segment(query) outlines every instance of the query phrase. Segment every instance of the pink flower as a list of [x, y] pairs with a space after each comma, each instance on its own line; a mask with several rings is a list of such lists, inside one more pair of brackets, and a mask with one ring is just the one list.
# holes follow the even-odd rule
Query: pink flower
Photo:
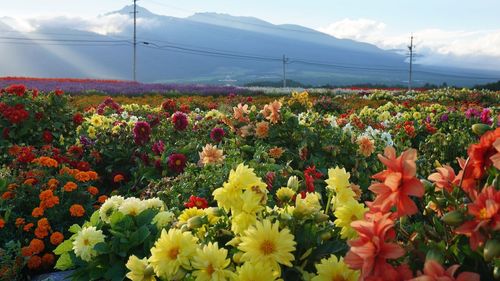
[[456, 278], [454, 276], [456, 272], [460, 265], [454, 265], [445, 270], [442, 265], [437, 262], [433, 260], [430, 260], [425, 263], [423, 273], [421, 276], [408, 280], [411, 281], [480, 281], [480, 277], [479, 274], [470, 272], [463, 272], [459, 274]]
[[456, 181], [456, 175], [452, 167], [445, 165], [446, 166], [436, 168], [437, 172], [432, 174], [428, 176], [428, 180], [434, 182], [436, 186], [436, 190], [440, 190], [444, 189], [449, 192], [451, 193], [453, 190], [453, 185]]

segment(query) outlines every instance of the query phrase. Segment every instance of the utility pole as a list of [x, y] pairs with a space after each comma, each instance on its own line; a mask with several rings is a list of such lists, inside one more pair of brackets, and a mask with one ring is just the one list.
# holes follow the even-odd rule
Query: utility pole
[[411, 41], [409, 47], [408, 45], [409, 53], [410, 62], [409, 67], [409, 74], [408, 89], [411, 93], [412, 87], [412, 73], [413, 55], [414, 48], [413, 43], [413, 35], [411, 35]]
[[283, 88], [286, 88], [287, 87], [286, 82], [286, 65], [288, 62], [288, 57], [287, 59], [285, 55], [283, 55]]
[[134, 9], [133, 13], [134, 21], [134, 26], [133, 31], [134, 29], [133, 40], [133, 80], [136, 81], [137, 81], [137, 72], [136, 65], [137, 39], [136, 35], [137, 31], [136, 27], [137, 19], [137, 3], [136, 5], [137, 0], [133, 0], [134, 2]]

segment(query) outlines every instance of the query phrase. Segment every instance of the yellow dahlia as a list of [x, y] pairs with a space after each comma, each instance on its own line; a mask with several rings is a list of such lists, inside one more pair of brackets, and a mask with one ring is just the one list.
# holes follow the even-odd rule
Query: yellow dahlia
[[230, 280], [234, 277], [234, 273], [227, 269], [231, 261], [227, 257], [228, 251], [223, 248], [219, 248], [217, 243], [214, 244], [210, 243], [202, 248], [204, 249], [198, 249], [196, 255], [193, 259], [192, 265], [194, 269], [193, 275], [196, 277], [195, 281], [221, 281]]
[[277, 190], [276, 195], [278, 199], [282, 202], [286, 203], [290, 201], [293, 197], [295, 195], [295, 191], [293, 189], [286, 187], [281, 187], [281, 188]]
[[273, 223], [269, 220], [265, 220], [261, 222], [259, 220], [255, 225], [246, 230], [244, 234], [241, 238], [242, 242], [238, 245], [238, 249], [244, 252], [241, 259], [242, 261], [249, 262], [260, 266], [269, 265], [275, 272], [280, 272], [280, 263], [291, 268], [294, 257], [292, 253], [295, 249], [296, 242], [294, 241], [294, 237], [287, 228], [280, 231], [279, 228], [279, 222]]
[[359, 272], [349, 269], [347, 265], [344, 263], [343, 258], [338, 259], [333, 255], [328, 259], [322, 259], [320, 263], [316, 265], [317, 272], [317, 276], [313, 277], [311, 281], [329, 281], [333, 280], [344, 281], [357, 281], [359, 277]]
[[238, 281], [269, 281], [282, 280], [277, 278], [279, 277], [277, 273], [273, 271], [269, 265], [263, 264], [258, 265], [248, 262], [246, 262], [243, 266], [239, 267], [237, 271], [237, 277], [233, 280]]
[[122, 213], [126, 215], [136, 216], [146, 209], [146, 205], [143, 201], [139, 199], [134, 197], [130, 197], [130, 198], [125, 199], [119, 207], [118, 210]]
[[334, 213], [336, 219], [334, 223], [337, 227], [341, 227], [341, 238], [346, 239], [351, 239], [357, 237], [357, 232], [351, 227], [351, 223], [354, 221], [363, 219], [364, 215], [367, 210], [362, 203], [360, 203], [354, 200], [349, 200], [343, 204], [339, 207], [337, 207]]
[[107, 199], [103, 204], [99, 210], [99, 213], [101, 220], [107, 223], [110, 223], [110, 216], [117, 210], [118, 210], [119, 206], [123, 203], [124, 199], [123, 197], [115, 195]]
[[183, 232], [178, 229], [171, 229], [167, 232], [164, 228], [160, 237], [155, 243], [153, 248], [151, 248], [151, 257], [149, 258], [149, 262], [153, 268], [156, 275], [161, 278], [168, 279], [173, 279], [181, 268], [191, 269], [191, 259], [196, 253], [198, 239], [189, 232]]
[[152, 267], [148, 263], [147, 258], [140, 259], [133, 255], [129, 257], [129, 258], [126, 264], [127, 269], [131, 272], [126, 273], [126, 277], [132, 281], [154, 281], [156, 280], [154, 272]]
[[101, 230], [97, 230], [96, 227], [85, 227], [78, 232], [76, 237], [73, 243], [73, 248], [75, 255], [85, 261], [89, 261], [98, 254], [94, 249], [95, 245], [105, 240], [105, 236]]
[[327, 183], [327, 187], [334, 190], [345, 188], [349, 187], [350, 183], [349, 184], [350, 173], [346, 172], [345, 168], [340, 169], [338, 166], [334, 168], [328, 170], [328, 174], [329, 178], [324, 181]]

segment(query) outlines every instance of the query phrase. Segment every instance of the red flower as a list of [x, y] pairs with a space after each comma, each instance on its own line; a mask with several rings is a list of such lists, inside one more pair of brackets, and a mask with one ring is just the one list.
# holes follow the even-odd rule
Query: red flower
[[210, 133], [210, 137], [213, 141], [218, 143], [218, 142], [222, 141], [223, 137], [224, 137], [225, 133], [224, 129], [216, 127], [212, 129]]
[[444, 189], [450, 193], [453, 191], [453, 185], [456, 184], [456, 180], [457, 178], [454, 171], [452, 167], [445, 165], [445, 166], [436, 168], [437, 172], [432, 174], [428, 176], [428, 180], [434, 182], [436, 186], [436, 190], [439, 190]]
[[500, 128], [495, 129], [497, 130], [487, 132], [480, 138], [480, 142], [476, 144], [471, 145], [468, 150], [468, 154], [470, 159], [469, 164], [472, 170], [472, 176], [476, 179], [480, 179], [484, 174], [486, 169], [493, 164], [491, 157], [495, 155], [497, 152], [496, 148], [492, 145], [500, 138]]
[[51, 132], [47, 130], [45, 130], [42, 135], [42, 137], [45, 143], [52, 143], [53, 139], [53, 136]]
[[139, 145], [143, 145], [149, 141], [150, 139], [151, 129], [150, 125], [146, 122], [141, 121], [136, 123], [134, 128], [133, 130], [135, 143]]
[[60, 89], [57, 89], [54, 91], [55, 95], [60, 96], [62, 96], [64, 93], [64, 91]]
[[21, 97], [25, 94], [26, 90], [26, 86], [22, 85], [12, 85], [8, 87], [7, 86], [6, 91], [7, 93], [16, 95]]
[[304, 175], [306, 184], [306, 188], [307, 192], [315, 192], [314, 181], [316, 179], [322, 178], [323, 174], [317, 171], [314, 165], [306, 168], [305, 172], [304, 170]]
[[81, 125], [83, 122], [83, 118], [82, 114], [78, 113], [76, 113], [73, 117], [73, 123], [76, 125]]
[[204, 198], [191, 195], [188, 202], [184, 203], [184, 206], [187, 208], [191, 208], [195, 207], [199, 209], [203, 209], [208, 208], [208, 201]]
[[469, 215], [474, 217], [473, 221], [468, 221], [455, 230], [456, 233], [465, 235], [470, 237], [470, 245], [473, 250], [477, 250], [478, 246], [482, 246], [489, 237], [487, 234], [500, 229], [500, 191], [498, 191], [492, 186], [483, 189], [474, 202], [467, 206]]
[[176, 111], [177, 107], [177, 103], [172, 99], [167, 99], [161, 104], [162, 108], [165, 112], [172, 113]]
[[415, 214], [418, 210], [416, 204], [411, 200], [409, 196], [422, 197], [425, 191], [423, 185], [418, 178], [415, 177], [416, 171], [416, 165], [415, 161], [417, 157], [417, 153], [415, 149], [410, 149], [404, 152], [398, 157], [396, 157], [396, 150], [392, 147], [387, 147], [384, 152], [385, 156], [378, 155], [379, 159], [388, 169], [372, 176], [380, 182], [372, 184], [369, 189], [377, 195], [373, 203], [373, 206], [380, 209], [384, 213], [389, 211], [394, 205], [396, 208], [395, 216], [400, 217]]
[[181, 173], [183, 172], [186, 165], [186, 162], [187, 160], [185, 155], [176, 153], [174, 153], [170, 155], [168, 159], [168, 168], [172, 171], [176, 173]]
[[2, 132], [2, 136], [4, 139], [8, 139], [9, 138], [10, 130], [9, 128], [4, 128]]
[[181, 131], [185, 130], [188, 125], [187, 115], [185, 113], [178, 111], [172, 117], [172, 121], [176, 130]]
[[[345, 258], [345, 263], [351, 268], [361, 270], [360, 280], [364, 280], [368, 277], [382, 277], [386, 276], [392, 267], [387, 263], [387, 259], [396, 259], [404, 255], [404, 251], [399, 245], [386, 241], [394, 239], [395, 233], [393, 229], [394, 221], [389, 218], [390, 213], [384, 214], [378, 213], [367, 216], [366, 220], [353, 221], [351, 225], [358, 233], [359, 238], [349, 241], [350, 249]], [[379, 279], [382, 280], [389, 280], [387, 279]]]
[[479, 281], [480, 279], [479, 274], [470, 272], [463, 272], [459, 274], [456, 278], [454, 276], [456, 271], [459, 267], [459, 265], [454, 265], [450, 267], [445, 271], [442, 265], [437, 262], [433, 260], [430, 260], [425, 262], [423, 273], [421, 276], [408, 280], [411, 281]]

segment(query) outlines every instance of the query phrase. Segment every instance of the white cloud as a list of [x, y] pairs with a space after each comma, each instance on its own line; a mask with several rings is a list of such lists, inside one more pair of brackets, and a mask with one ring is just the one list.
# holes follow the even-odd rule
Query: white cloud
[[[496, 30], [476, 31], [450, 30], [446, 30], [434, 28], [419, 30], [413, 33], [416, 52], [421, 55], [417, 61], [424, 64], [433, 64], [444, 63], [472, 67], [485, 67], [499, 70], [497, 69], [500, 62], [500, 29]], [[338, 38], [351, 39], [374, 44], [383, 49], [399, 49], [405, 51], [409, 42], [409, 34], [391, 35], [387, 29], [387, 25], [381, 22], [369, 19], [344, 19], [333, 23], [326, 27], [318, 28], [319, 31], [329, 34]]]

